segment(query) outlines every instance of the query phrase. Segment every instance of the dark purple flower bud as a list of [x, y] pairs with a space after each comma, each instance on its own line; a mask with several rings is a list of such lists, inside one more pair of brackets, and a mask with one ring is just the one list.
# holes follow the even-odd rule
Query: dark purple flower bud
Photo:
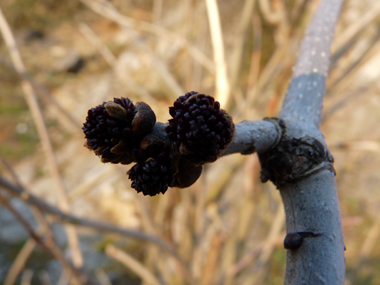
[[106, 162], [127, 164], [133, 162], [132, 153], [134, 149], [138, 148], [142, 137], [148, 133], [153, 128], [156, 119], [154, 113], [147, 104], [140, 102], [135, 105], [127, 98], [114, 98], [114, 101], [105, 102], [88, 111], [88, 115], [82, 129], [85, 135], [86, 141], [86, 147], [94, 151], [96, 155], [100, 156], [102, 162]]
[[183, 96], [180, 96], [169, 109], [169, 113], [173, 118], [169, 120], [169, 124], [166, 130], [169, 138], [173, 143], [174, 148], [185, 158], [192, 163], [199, 165], [209, 162], [213, 162], [221, 155], [233, 138], [234, 132], [234, 125], [232, 119], [225, 110], [220, 109], [220, 104], [214, 100], [211, 96], [192, 91], [187, 93]]
[[131, 187], [135, 189], [137, 192], [141, 192], [145, 195], [155, 196], [160, 193], [164, 194], [167, 191], [168, 187], [173, 187], [174, 180], [174, 176], [173, 158], [170, 154], [170, 149], [166, 146], [163, 151], [153, 156], [150, 156], [147, 151], [143, 150], [138, 151], [134, 151], [133, 157], [138, 163], [130, 169], [127, 173], [132, 181]]

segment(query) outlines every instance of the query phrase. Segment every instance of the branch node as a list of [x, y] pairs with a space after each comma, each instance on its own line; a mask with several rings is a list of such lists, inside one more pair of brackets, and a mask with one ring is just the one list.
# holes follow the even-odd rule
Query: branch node
[[281, 119], [276, 117], [270, 117], [272, 118], [267, 117], [262, 120], [268, 121], [274, 124], [276, 128], [278, 134], [276, 140], [270, 149], [271, 150], [275, 148], [282, 139], [284, 133], [285, 135], [286, 131], [286, 126], [284, 120]]
[[299, 180], [326, 169], [331, 170], [335, 175], [335, 171], [333, 165], [334, 160], [327, 148], [318, 140], [310, 136], [306, 136], [299, 138], [289, 138], [284, 131], [285, 129], [281, 128], [283, 132], [281, 140], [270, 150], [265, 153], [259, 154], [260, 161], [262, 169], [260, 178], [263, 183], [271, 180], [278, 188], [285, 185]]

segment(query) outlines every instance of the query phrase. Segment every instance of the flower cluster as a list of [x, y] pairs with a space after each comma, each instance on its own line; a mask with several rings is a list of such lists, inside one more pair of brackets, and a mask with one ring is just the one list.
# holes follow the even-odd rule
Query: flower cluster
[[143, 102], [133, 103], [127, 98], [116, 98], [112, 101], [106, 102], [89, 110], [83, 128], [86, 140], [86, 147], [90, 149], [101, 158], [102, 162], [118, 163], [125, 164], [136, 163], [127, 173], [132, 182], [131, 186], [138, 192], [152, 196], [160, 193], [164, 194], [169, 187], [185, 188], [193, 184], [201, 175], [203, 163], [215, 161], [221, 155], [233, 138], [234, 132], [234, 125], [231, 118], [211, 96], [192, 91], [180, 96], [169, 109], [171, 119], [163, 132], [157, 131], [161, 123], [156, 123], [156, 116], [150, 107]]
[[137, 192], [141, 192], [145, 195], [153, 196], [159, 193], [164, 194], [169, 187], [173, 187], [174, 181], [174, 170], [173, 157], [170, 153], [169, 149], [166, 146], [162, 151], [150, 155], [144, 150], [136, 151], [134, 156], [137, 162], [128, 172], [129, 177], [132, 181], [131, 185]]
[[211, 96], [192, 91], [187, 93], [183, 96], [179, 97], [169, 109], [170, 115], [174, 118], [169, 120], [169, 124], [166, 129], [169, 139], [173, 141], [174, 148], [184, 157], [195, 164], [200, 165], [209, 162], [214, 162], [221, 155], [233, 138], [234, 132], [234, 125], [231, 118], [226, 111], [220, 109], [220, 104], [214, 100]]
[[[155, 114], [148, 105], [142, 102], [135, 105], [127, 98], [115, 98], [114, 101], [105, 102], [88, 111], [88, 115], [82, 129], [85, 135], [86, 141], [86, 147], [94, 151], [96, 155], [100, 156], [102, 162], [106, 162], [128, 164], [133, 162], [132, 154], [133, 150], [139, 147], [140, 141], [143, 136], [151, 131], [155, 123], [156, 119]], [[144, 117], [144, 122], [142, 123], [141, 117]]]

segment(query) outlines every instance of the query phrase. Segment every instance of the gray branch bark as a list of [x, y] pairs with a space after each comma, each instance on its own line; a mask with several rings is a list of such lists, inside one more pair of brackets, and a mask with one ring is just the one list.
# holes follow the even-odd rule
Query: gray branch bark
[[[244, 121], [240, 123], [235, 124], [235, 131], [234, 138], [228, 146], [226, 150], [222, 154], [222, 156], [238, 153], [243, 154], [251, 154], [255, 152], [259, 153], [264, 153], [270, 149], [276, 144], [281, 132], [278, 128], [278, 126], [270, 121], [264, 120], [260, 121]], [[166, 124], [157, 121], [151, 133], [170, 143], [165, 130], [167, 124]]]
[[[345, 270], [344, 246], [340, 212], [334, 173], [331, 169], [326, 168], [298, 181], [279, 187], [286, 213], [286, 229], [288, 234], [301, 233], [312, 233], [306, 238], [301, 238], [302, 246], [287, 252], [287, 259], [285, 284], [344, 284]], [[328, 151], [323, 135], [320, 130], [321, 116], [326, 79], [329, 67], [330, 48], [336, 23], [339, 16], [342, 0], [322, 0], [306, 32], [288, 90], [279, 117], [285, 121], [288, 137], [297, 138], [308, 136], [315, 138], [325, 145], [326, 151]]]

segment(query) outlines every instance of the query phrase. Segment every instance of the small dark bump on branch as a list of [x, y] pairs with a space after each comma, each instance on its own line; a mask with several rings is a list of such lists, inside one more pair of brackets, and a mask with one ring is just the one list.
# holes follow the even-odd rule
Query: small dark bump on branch
[[285, 249], [294, 250], [298, 249], [302, 244], [304, 238], [312, 238], [317, 237], [322, 235], [321, 233], [305, 232], [297, 232], [293, 233], [288, 233], [285, 238], [283, 243]]
[[303, 236], [298, 233], [290, 233], [286, 235], [286, 236], [283, 243], [285, 249], [295, 250], [299, 248], [301, 245], [303, 240]]

